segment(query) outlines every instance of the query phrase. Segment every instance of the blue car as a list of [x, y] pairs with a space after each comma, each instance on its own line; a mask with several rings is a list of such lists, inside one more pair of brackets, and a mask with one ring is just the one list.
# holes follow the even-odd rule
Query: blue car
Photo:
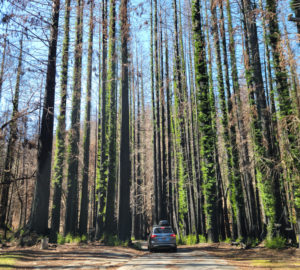
[[148, 239], [148, 250], [151, 252], [155, 250], [163, 249], [167, 249], [171, 250], [175, 252], [177, 251], [176, 236], [171, 226], [167, 226], [155, 225], [152, 229]]

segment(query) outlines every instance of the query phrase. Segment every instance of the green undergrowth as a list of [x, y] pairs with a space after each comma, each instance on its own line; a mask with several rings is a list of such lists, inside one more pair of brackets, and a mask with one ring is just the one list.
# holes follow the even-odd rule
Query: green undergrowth
[[15, 232], [8, 227], [6, 232], [6, 234], [2, 228], [0, 231], [0, 244], [7, 242], [11, 242], [15, 240], [16, 236], [15, 238]]
[[253, 238], [249, 237], [251, 238], [248, 237], [245, 242], [244, 245], [245, 243], [246, 247], [250, 247], [253, 248], [257, 246], [260, 242], [258, 238]]
[[285, 247], [286, 245], [286, 239], [280, 236], [276, 236], [276, 237], [270, 239], [266, 239], [265, 246], [270, 249], [281, 249]]
[[107, 235], [102, 238], [102, 242], [106, 245], [111, 246], [121, 246], [126, 247], [130, 245], [131, 243], [131, 241], [121, 241], [118, 237], [117, 235]]
[[132, 247], [138, 250], [142, 250], [142, 246], [140, 242], [134, 242], [133, 244], [132, 242]]
[[197, 235], [191, 234], [192, 235], [182, 236], [181, 237], [176, 239], [177, 245], [193, 245], [199, 243], [205, 243], [207, 242], [206, 238], [202, 235], [198, 235], [198, 239], [197, 240]]
[[86, 243], [87, 241], [87, 237], [86, 235], [78, 236], [74, 236], [70, 234], [68, 234], [64, 237], [63, 235], [59, 234], [57, 236], [57, 243], [61, 245], [65, 244], [66, 243], [78, 243], [76, 244], [82, 243]]
[[122, 244], [121, 242], [116, 235], [106, 235], [108, 236], [104, 236], [103, 241], [104, 244], [110, 246], [121, 246]]
[[232, 241], [232, 239], [230, 238], [226, 238], [224, 241], [225, 243], [230, 244]]

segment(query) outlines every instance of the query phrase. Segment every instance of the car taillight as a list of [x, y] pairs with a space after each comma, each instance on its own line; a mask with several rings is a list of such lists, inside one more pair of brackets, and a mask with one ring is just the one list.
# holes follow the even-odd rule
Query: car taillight
[[171, 237], [176, 237], [176, 234], [171, 234]]
[[151, 236], [152, 239], [158, 236], [154, 234], [152, 235]]

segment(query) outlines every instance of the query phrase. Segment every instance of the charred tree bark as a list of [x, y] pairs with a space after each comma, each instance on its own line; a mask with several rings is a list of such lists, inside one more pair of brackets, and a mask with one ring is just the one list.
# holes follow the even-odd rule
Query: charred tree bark
[[46, 234], [48, 229], [49, 204], [50, 188], [51, 161], [52, 151], [53, 134], [54, 112], [55, 85], [56, 77], [56, 56], [57, 48], [58, 26], [59, 20], [60, 0], [52, 0], [52, 16], [50, 32], [50, 39], [47, 69], [46, 85], [40, 133], [39, 136], [38, 165], [34, 195], [34, 198], [32, 202], [31, 214], [29, 222], [29, 230], [37, 232], [39, 234]]

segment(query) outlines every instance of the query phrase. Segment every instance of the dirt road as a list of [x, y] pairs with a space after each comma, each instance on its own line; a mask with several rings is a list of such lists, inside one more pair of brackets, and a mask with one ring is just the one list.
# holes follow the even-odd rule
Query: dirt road
[[179, 247], [177, 252], [170, 252], [164, 251], [151, 253], [147, 251], [144, 245], [142, 251], [124, 247], [110, 247], [99, 244], [91, 244], [82, 246], [74, 245], [52, 246], [46, 250], [42, 250], [38, 247], [24, 248], [15, 247], [0, 251], [0, 260], [2, 256], [16, 259], [13, 267], [0, 262], [0, 269], [96, 269], [127, 270], [174, 269], [194, 270], [199, 269], [238, 269], [229, 265], [225, 260], [209, 255], [204, 251], [191, 248]]
[[214, 269], [225, 269], [230, 270], [237, 269], [236, 267], [228, 265], [227, 261], [214, 257], [210, 256], [206, 253], [201, 251], [187, 248], [179, 248], [178, 252], [174, 253], [166, 252], [162, 252], [148, 253], [143, 256], [138, 257], [131, 260], [121, 267], [117, 268], [119, 270], [135, 270], [168, 269], [177, 270], [181, 269], [188, 270], [195, 270], [199, 269], [203, 270]]
[[170, 269], [177, 270], [216, 269], [237, 269], [248, 270], [254, 268], [258, 270], [269, 269], [283, 270], [292, 269], [300, 269], [300, 249], [294, 248], [289, 248], [278, 250], [271, 250], [261, 246], [252, 249], [242, 250], [241, 248], [224, 243], [217, 243], [213, 244], [209, 243], [190, 246], [180, 246], [177, 253], [161, 252], [157, 252], [151, 253], [146, 250], [146, 244], [142, 245], [143, 250], [138, 250], [127, 247], [114, 247], [106, 246], [100, 243], [94, 242], [87, 244], [80, 244], [50, 245], [49, 249], [41, 250], [39, 245], [31, 247], [26, 247], [12, 246], [0, 248], [0, 269], [98, 269], [121, 270], [142, 270]]

